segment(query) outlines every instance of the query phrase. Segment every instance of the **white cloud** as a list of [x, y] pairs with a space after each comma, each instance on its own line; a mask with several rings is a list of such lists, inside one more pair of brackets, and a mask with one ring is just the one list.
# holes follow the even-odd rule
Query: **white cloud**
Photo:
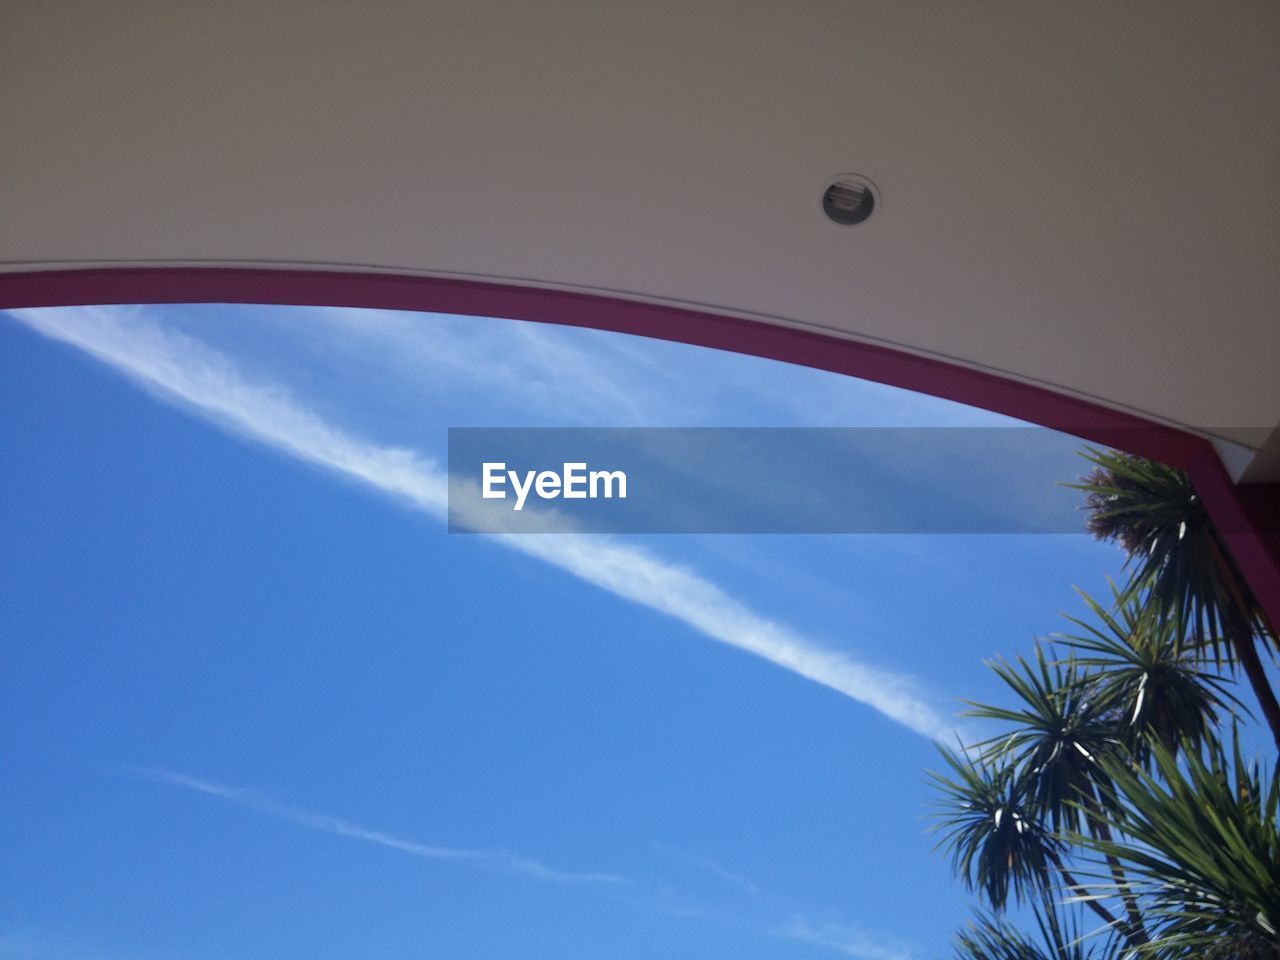
[[665, 844], [657, 844], [658, 849], [677, 856], [701, 870], [717, 878], [738, 891], [754, 896], [761, 895], [761, 887], [750, 878], [725, 866], [712, 858], [691, 851], [675, 849]]
[[538, 861], [500, 851], [435, 846], [405, 839], [342, 819], [282, 803], [258, 791], [224, 785], [171, 771], [142, 768], [126, 771], [199, 793], [220, 798], [311, 829], [383, 847], [424, 859], [461, 862], [545, 881], [611, 884], [627, 883], [629, 878], [613, 873], [566, 871], [550, 867]]
[[813, 924], [801, 918], [796, 918], [777, 932], [782, 938], [818, 945], [860, 960], [912, 960], [912, 954], [908, 948], [862, 929], [838, 924]]
[[[447, 514], [447, 476], [436, 461], [412, 450], [375, 444], [350, 434], [309, 411], [282, 386], [248, 382], [230, 359], [195, 338], [151, 323], [138, 308], [88, 307], [12, 311], [10, 315], [34, 330], [82, 350], [124, 374], [161, 399], [197, 413], [242, 436], [390, 496], [402, 504], [442, 520]], [[929, 703], [912, 678], [866, 665], [758, 614], [691, 569], [668, 562], [642, 549], [605, 536], [557, 535], [497, 535], [492, 538], [511, 549], [543, 561], [625, 599], [670, 616], [708, 638], [748, 652], [867, 705], [922, 736], [952, 741], [957, 729]]]
[[745, 356], [730, 357], [683, 345], [594, 330], [573, 330], [553, 324], [372, 309], [307, 308], [282, 319], [291, 329], [303, 331], [312, 343], [323, 341], [321, 353], [350, 363], [353, 356], [380, 368], [388, 380], [399, 380], [420, 395], [425, 387], [518, 393], [529, 418], [549, 418], [556, 426], [584, 419], [592, 425], [722, 425], [726, 397], [754, 425], [863, 426], [1008, 426], [1017, 422], [989, 412], [886, 385]]
[[666, 391], [639, 391], [632, 388], [639, 379], [670, 375], [645, 363], [644, 353], [625, 343], [629, 338], [614, 336], [595, 342], [597, 346], [608, 344], [611, 349], [591, 351], [568, 341], [563, 331], [539, 323], [481, 318], [412, 314], [399, 311], [341, 308], [308, 308], [305, 315], [307, 335], [326, 338], [325, 353], [344, 357], [359, 356], [421, 393], [425, 382], [442, 389], [471, 388], [476, 393], [520, 394], [529, 416], [548, 416], [559, 422], [571, 411], [590, 411], [590, 416], [621, 424], [644, 424], [674, 412]]

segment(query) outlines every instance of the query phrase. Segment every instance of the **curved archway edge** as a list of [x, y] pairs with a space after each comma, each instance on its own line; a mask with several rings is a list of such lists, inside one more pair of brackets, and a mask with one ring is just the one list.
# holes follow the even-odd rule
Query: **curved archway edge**
[[1273, 623], [1280, 624], [1280, 484], [1235, 485], [1207, 439], [1125, 412], [978, 369], [873, 344], [745, 318], [614, 297], [500, 283], [371, 272], [233, 267], [117, 267], [0, 273], [0, 308], [204, 302], [376, 308], [496, 317], [609, 330], [779, 360], [874, 381], [990, 410], [1186, 469]]

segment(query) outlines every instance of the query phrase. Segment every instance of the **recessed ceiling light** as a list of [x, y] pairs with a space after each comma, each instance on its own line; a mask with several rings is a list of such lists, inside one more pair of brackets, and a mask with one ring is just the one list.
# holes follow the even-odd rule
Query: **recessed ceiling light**
[[877, 203], [876, 190], [869, 180], [856, 174], [842, 174], [830, 180], [822, 195], [822, 209], [827, 218], [834, 223], [843, 226], [850, 226], [863, 223], [870, 217]]

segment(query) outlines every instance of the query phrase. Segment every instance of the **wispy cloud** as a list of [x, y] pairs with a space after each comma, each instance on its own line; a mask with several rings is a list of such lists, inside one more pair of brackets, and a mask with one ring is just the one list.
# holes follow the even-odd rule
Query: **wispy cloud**
[[[685, 904], [681, 910], [669, 912], [712, 920], [726, 926], [749, 930], [760, 935], [809, 944], [860, 960], [913, 960], [917, 956], [904, 941], [891, 935], [862, 926], [838, 921], [814, 922], [789, 899], [767, 891], [752, 879], [706, 856], [657, 842], [656, 849], [682, 860], [722, 882], [727, 890], [737, 895], [738, 908], [711, 910]], [[761, 920], [761, 912], [790, 916], [785, 922], [771, 924]]]
[[[750, 896], [757, 905], [753, 914], [711, 909], [689, 902], [669, 886], [658, 886], [614, 872], [564, 870], [506, 851], [440, 846], [404, 838], [338, 817], [287, 804], [260, 790], [228, 785], [160, 768], [126, 767], [120, 772], [222, 800], [308, 829], [377, 846], [423, 859], [453, 863], [550, 883], [585, 884], [602, 888], [619, 902], [673, 916], [704, 920], [741, 930], [815, 945], [861, 960], [913, 960], [911, 952], [898, 941], [864, 929], [836, 923], [814, 924], [798, 916], [779, 926], [762, 925], [758, 916], [760, 889], [754, 882], [704, 857], [659, 846], [686, 859]], [[7, 957], [0, 948], [0, 959]], [[6, 939], [0, 936], [1, 949]]]
[[[192, 411], [244, 437], [389, 496], [405, 506], [443, 520], [447, 514], [448, 477], [437, 461], [412, 450], [371, 443], [340, 428], [307, 409], [283, 386], [248, 381], [227, 356], [188, 335], [151, 323], [138, 308], [101, 307], [12, 311], [10, 315], [39, 333], [76, 347], [134, 380], [158, 398]], [[706, 637], [754, 655], [869, 706], [920, 735], [950, 741], [956, 738], [956, 729], [929, 701], [913, 678], [862, 663], [760, 615], [693, 570], [669, 562], [644, 549], [608, 537], [563, 534], [492, 537], [504, 546], [552, 565], [617, 596], [672, 617]]]
[[[304, 827], [429, 860], [442, 860], [553, 883], [586, 883], [616, 891], [617, 901], [665, 914], [703, 920], [822, 947], [861, 960], [913, 960], [910, 950], [899, 941], [863, 928], [837, 923], [813, 924], [799, 915], [776, 927], [760, 924], [758, 916], [705, 908], [686, 900], [671, 886], [659, 886], [617, 873], [559, 869], [512, 852], [424, 844], [344, 819], [287, 804], [257, 789], [232, 786], [155, 767], [124, 767], [122, 773], [213, 797]], [[757, 900], [762, 893], [758, 884], [709, 858], [658, 844], [659, 848], [677, 855]]]
[[450, 388], [463, 384], [478, 393], [520, 394], [530, 415], [550, 416], [558, 422], [575, 409], [617, 424], [643, 424], [672, 414], [676, 408], [667, 399], [669, 391], [635, 391], [636, 379], [669, 376], [670, 372], [648, 366], [644, 354], [624, 337], [596, 334], [598, 350], [585, 350], [565, 336], [565, 331], [537, 323], [477, 318], [441, 317], [382, 310], [316, 307], [306, 311], [308, 333], [329, 338], [331, 354], [363, 357], [421, 391], [425, 381]]
[[[1005, 417], [906, 390], [749, 357], [712, 356], [688, 346], [593, 330], [572, 330], [552, 324], [347, 308], [309, 308], [284, 322], [305, 330], [309, 338], [325, 340], [327, 354], [377, 363], [390, 378], [400, 378], [420, 394], [426, 385], [509, 393], [518, 391], [529, 417], [549, 417], [556, 426], [586, 418], [593, 425], [722, 425], [725, 397], [733, 397], [736, 412], [754, 425], [797, 423], [846, 426], [990, 426], [1015, 424]], [[769, 365], [769, 376], [760, 376], [763, 365]]]
[[863, 929], [832, 923], [814, 924], [802, 918], [795, 918], [777, 932], [780, 937], [824, 947], [859, 960], [912, 960], [913, 955], [910, 949], [881, 935]]
[[748, 877], [725, 866], [712, 858], [693, 852], [672, 847], [664, 843], [658, 843], [654, 845], [664, 853], [678, 857], [707, 874], [714, 876], [739, 892], [744, 892], [753, 896], [761, 893], [761, 887]]
[[437, 846], [406, 839], [343, 819], [283, 803], [260, 791], [230, 786], [175, 772], [152, 768], [127, 768], [125, 772], [228, 801], [307, 828], [379, 846], [424, 859], [464, 863], [544, 881], [617, 885], [630, 882], [628, 878], [617, 873], [570, 871], [553, 868], [539, 861], [503, 851]]

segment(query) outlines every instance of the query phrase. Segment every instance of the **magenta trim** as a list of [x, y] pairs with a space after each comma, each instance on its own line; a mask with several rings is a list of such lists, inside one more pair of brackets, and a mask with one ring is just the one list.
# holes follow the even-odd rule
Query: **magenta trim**
[[879, 382], [987, 409], [1187, 469], [1273, 623], [1280, 624], [1280, 484], [1233, 485], [1210, 442], [1200, 437], [1091, 402], [954, 363], [885, 347], [758, 321], [618, 298], [494, 283], [375, 273], [281, 269], [190, 267], [125, 267], [0, 274], [0, 308], [116, 304], [204, 302], [365, 307], [496, 317], [602, 329], [709, 347], [799, 364]]

